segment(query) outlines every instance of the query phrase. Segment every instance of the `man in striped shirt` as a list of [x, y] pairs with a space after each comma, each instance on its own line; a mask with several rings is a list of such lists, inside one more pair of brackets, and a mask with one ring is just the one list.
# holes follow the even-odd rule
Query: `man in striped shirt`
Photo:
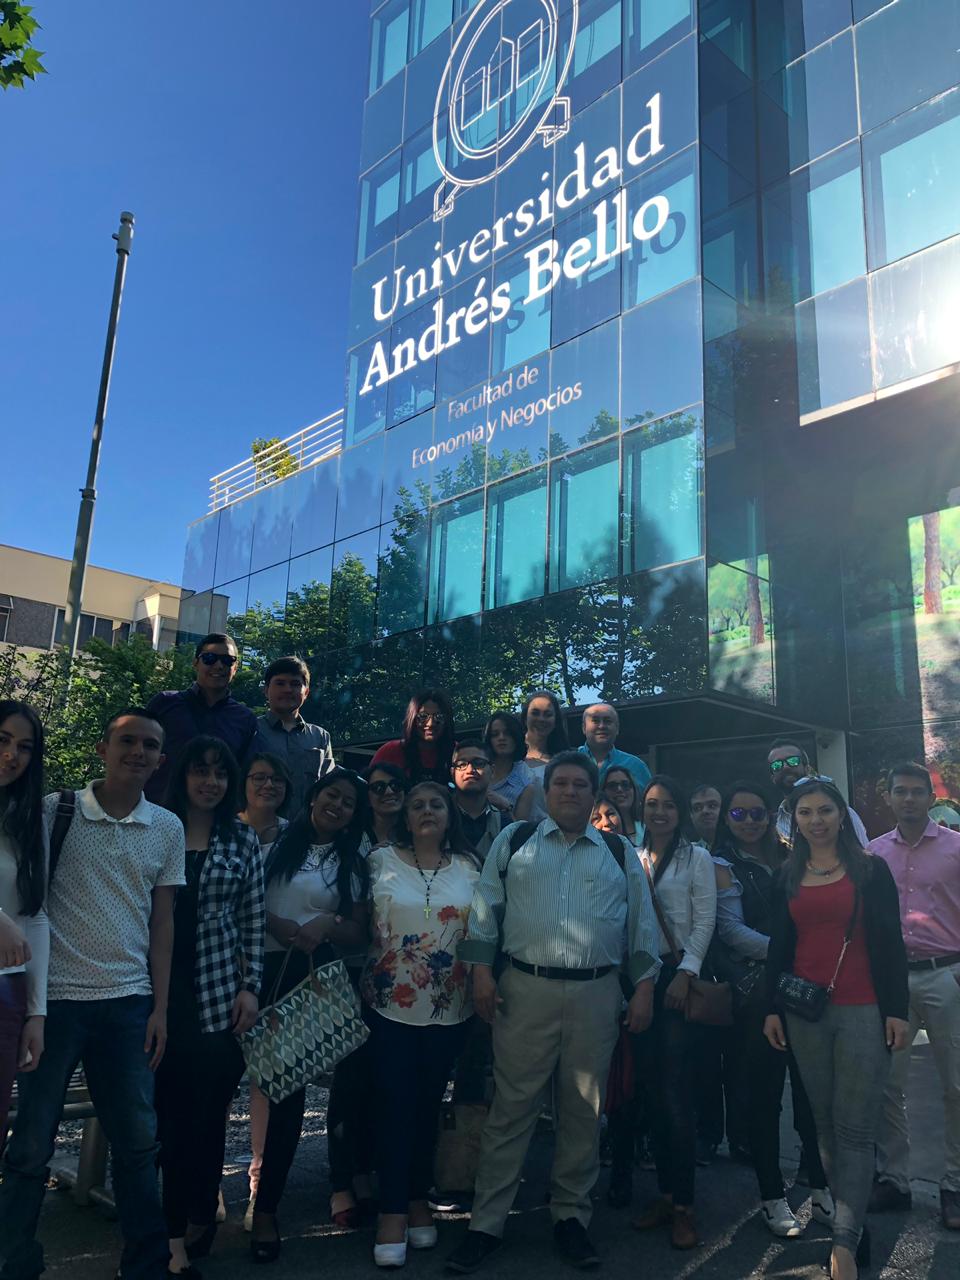
[[[598, 1136], [602, 1097], [621, 1017], [621, 965], [633, 989], [625, 1020], [631, 1032], [644, 1030], [651, 1020], [653, 986], [659, 967], [657, 926], [647, 883], [632, 847], [620, 838], [616, 854], [589, 821], [600, 780], [593, 760], [578, 751], [555, 755], [543, 775], [548, 816], [515, 851], [510, 850], [516, 825], [509, 826], [493, 844], [477, 887], [460, 958], [472, 964], [476, 1012], [493, 1024], [495, 1096], [484, 1133], [470, 1231], [447, 1262], [451, 1271], [472, 1272], [498, 1247], [517, 1190], [544, 1088], [555, 1075], [558, 1112], [556, 1151], [551, 1178], [551, 1208], [556, 1246], [569, 1261], [584, 1269], [599, 1266], [599, 1258], [586, 1232], [592, 1213], [590, 1195], [599, 1173]], [[500, 950], [505, 968], [497, 983], [492, 966]]]

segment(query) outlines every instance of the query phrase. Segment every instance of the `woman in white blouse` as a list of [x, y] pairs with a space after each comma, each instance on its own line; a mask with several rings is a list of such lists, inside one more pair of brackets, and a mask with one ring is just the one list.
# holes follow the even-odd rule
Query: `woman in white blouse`
[[407, 796], [398, 841], [370, 853], [371, 946], [361, 985], [371, 1037], [370, 1044], [376, 1083], [380, 1215], [373, 1260], [381, 1267], [403, 1266], [407, 1248], [433, 1248], [438, 1238], [428, 1202], [440, 1107], [447, 1082], [463, 1046], [472, 1009], [466, 968], [456, 957], [457, 946], [464, 934], [480, 866], [462, 835], [458, 812], [447, 787], [427, 781], [413, 787]]
[[34, 711], [25, 704], [11, 699], [0, 701], [0, 1153], [4, 1147], [11, 1091], [17, 1072], [35, 1070], [43, 1051], [49, 931], [44, 905], [46, 888], [46, 859], [42, 812], [43, 728]]
[[696, 1142], [694, 1070], [702, 1028], [685, 1020], [684, 1008], [691, 978], [698, 976], [715, 929], [717, 892], [713, 861], [705, 849], [691, 843], [682, 835], [688, 815], [687, 800], [678, 782], [665, 775], [655, 775], [643, 792], [642, 809], [645, 837], [641, 857], [670, 937], [660, 925], [661, 970], [655, 993], [652, 1028], [637, 1038], [640, 1077], [651, 1094], [650, 1114], [660, 1197], [633, 1221], [638, 1230], [670, 1224], [674, 1248], [689, 1249], [697, 1245], [697, 1232], [693, 1214]]

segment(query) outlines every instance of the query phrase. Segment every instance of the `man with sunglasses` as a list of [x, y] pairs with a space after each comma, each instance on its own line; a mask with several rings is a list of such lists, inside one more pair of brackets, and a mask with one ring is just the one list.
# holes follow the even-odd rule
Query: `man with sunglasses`
[[491, 781], [491, 762], [486, 747], [479, 739], [469, 739], [459, 742], [454, 751], [451, 769], [451, 775], [455, 793], [455, 799], [465, 834], [480, 858], [485, 859], [493, 842], [499, 834], [504, 824], [513, 821], [510, 812], [502, 812], [489, 803], [488, 794]]
[[[778, 739], [772, 745], [767, 758], [768, 771], [773, 784], [782, 794], [783, 798], [778, 809], [776, 822], [777, 834], [787, 847], [792, 847], [791, 819], [789, 799], [794, 787], [801, 781], [811, 777], [816, 777], [829, 782], [834, 780], [816, 772], [805, 750], [795, 742], [787, 739]], [[847, 812], [855, 834], [863, 848], [868, 844], [868, 837], [863, 823], [858, 814], [848, 805]]]
[[218, 738], [230, 748], [241, 767], [254, 745], [258, 727], [256, 717], [249, 708], [232, 697], [230, 687], [237, 670], [238, 652], [234, 640], [224, 633], [213, 633], [204, 637], [196, 646], [193, 665], [196, 676], [195, 682], [186, 690], [157, 693], [148, 705], [147, 713], [163, 727], [165, 734], [165, 762], [156, 772], [144, 790], [148, 800], [160, 804], [164, 802], [168, 779], [180, 753], [189, 741], [200, 734]]

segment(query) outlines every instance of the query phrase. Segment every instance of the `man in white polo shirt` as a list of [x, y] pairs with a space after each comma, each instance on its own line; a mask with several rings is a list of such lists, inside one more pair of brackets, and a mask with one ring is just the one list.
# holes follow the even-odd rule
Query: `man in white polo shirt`
[[51, 937], [45, 1051], [35, 1072], [21, 1077], [18, 1116], [4, 1159], [0, 1203], [0, 1255], [5, 1258], [1, 1280], [33, 1280], [44, 1270], [43, 1251], [35, 1232], [69, 1079], [82, 1061], [92, 1100], [112, 1149], [114, 1194], [124, 1242], [121, 1266], [122, 1280], [164, 1280], [169, 1254], [156, 1170], [157, 1147], [153, 1073], [162, 1057], [166, 1038], [166, 1008], [173, 935], [173, 903], [176, 886], [184, 883], [184, 830], [178, 817], [143, 799], [143, 788], [163, 760], [163, 729], [141, 709], [133, 707], [110, 718], [97, 749], [105, 775], [79, 792], [47, 796], [44, 807], [51, 838], [51, 879], [47, 903]]

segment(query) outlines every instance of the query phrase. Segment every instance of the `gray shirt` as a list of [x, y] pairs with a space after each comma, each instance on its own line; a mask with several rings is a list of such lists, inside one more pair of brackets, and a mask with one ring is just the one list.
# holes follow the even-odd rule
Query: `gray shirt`
[[279, 717], [269, 711], [257, 718], [258, 728], [255, 750], [269, 752], [277, 756], [286, 764], [292, 778], [292, 789], [287, 809], [290, 818], [294, 818], [302, 809], [307, 791], [316, 779], [335, 767], [329, 732], [320, 726], [308, 723], [300, 715], [291, 729], [285, 729]]

